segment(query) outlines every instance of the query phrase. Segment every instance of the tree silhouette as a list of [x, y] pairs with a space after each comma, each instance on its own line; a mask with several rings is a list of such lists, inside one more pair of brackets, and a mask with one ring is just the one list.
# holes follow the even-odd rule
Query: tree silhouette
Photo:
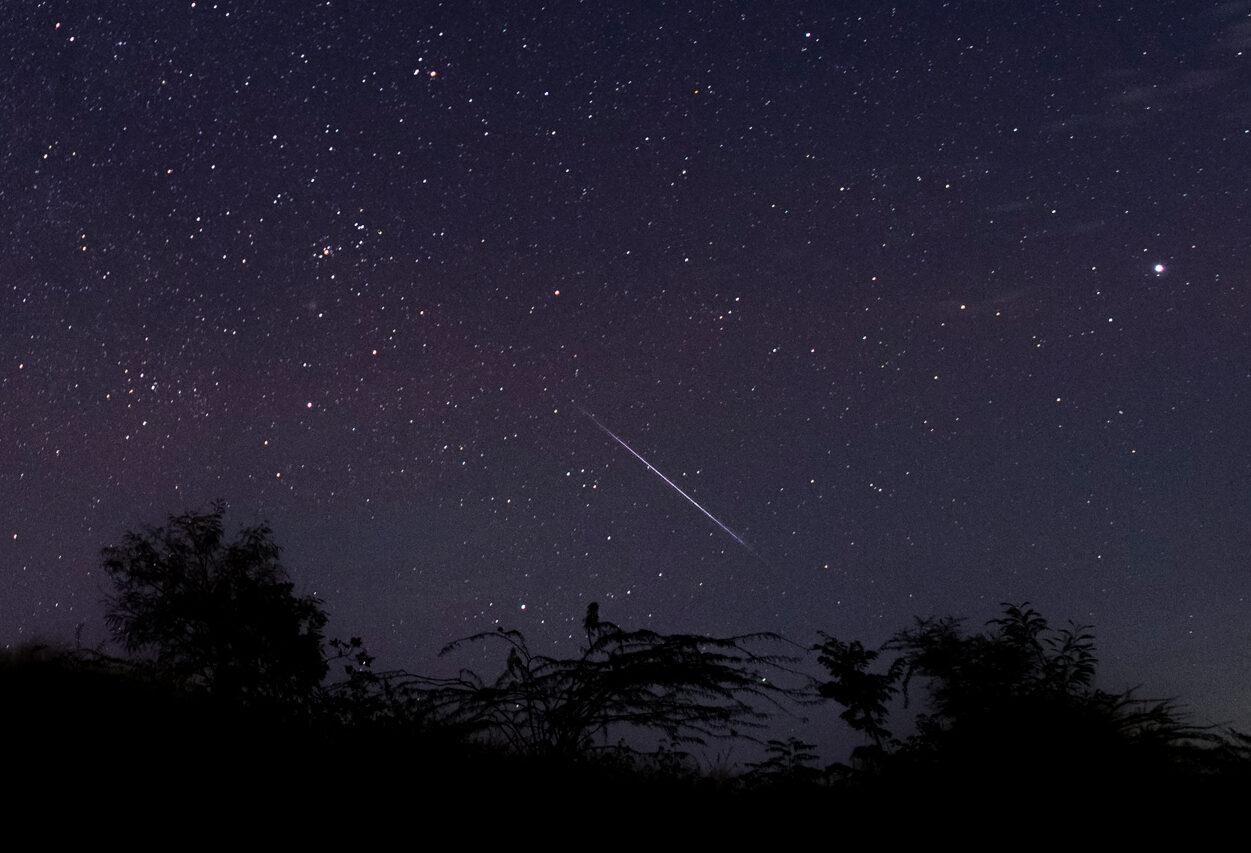
[[818, 784], [822, 778], [822, 771], [816, 766], [817, 756], [813, 745], [792, 736], [785, 740], [771, 739], [765, 745], [766, 756], [763, 761], [748, 763], [744, 781], [750, 786], [785, 788]]
[[201, 688], [218, 697], [247, 701], [288, 702], [306, 700], [317, 690], [327, 669], [322, 630], [327, 618], [317, 598], [296, 596], [280, 560], [280, 551], [267, 524], [244, 528], [233, 542], [224, 541], [222, 519], [224, 508], [219, 502], [208, 512], [170, 516], [167, 526], [126, 533], [120, 544], [103, 549], [103, 567], [114, 588], [107, 600], [107, 623], [126, 652], [149, 654], [160, 674], [186, 686]]
[[[824, 634], [824, 641], [814, 649], [818, 652], [818, 661], [831, 675], [832, 679], [817, 685], [820, 697], [834, 700], [845, 708], [840, 717], [854, 729], [864, 733], [872, 742], [874, 751], [880, 751], [892, 736], [886, 725], [889, 701], [898, 691], [897, 684], [907, 662], [896, 660], [884, 674], [872, 673], [868, 669], [880, 655], [879, 651], [867, 649], [858, 641], [846, 643]], [[862, 747], [858, 749], [857, 756], [866, 759], [870, 751]]]
[[600, 618], [598, 604], [590, 604], [583, 623], [588, 642], [579, 656], [561, 659], [533, 653], [521, 632], [508, 630], [481, 633], [449, 644], [444, 653], [470, 643], [499, 642], [508, 650], [503, 673], [489, 684], [471, 670], [446, 681], [431, 680], [427, 697], [447, 719], [500, 738], [519, 753], [571, 756], [588, 752], [612, 730], [625, 727], [661, 735], [674, 745], [700, 744], [709, 739], [741, 736], [760, 727], [769, 716], [764, 707], [779, 707], [781, 698], [799, 698], [799, 691], [777, 685], [769, 677], [788, 670], [791, 656], [754, 651], [752, 646], [783, 641], [778, 635], [764, 633], [725, 637], [685, 634], [663, 634], [647, 630], [625, 630]]
[[[913, 627], [896, 633], [878, 652], [828, 637], [816, 649], [831, 679], [820, 685], [820, 694], [845, 706], [842, 718], [871, 739], [873, 746], [858, 753], [862, 770], [914, 772], [940, 767], [948, 773], [976, 775], [983, 780], [1030, 779], [1045, 782], [1070, 771], [1087, 775], [1173, 772], [1193, 760], [1196, 750], [1217, 740], [1210, 732], [1186, 724], [1177, 708], [1169, 702], [1138, 701], [1131, 692], [1109, 693], [1093, 686], [1097, 663], [1092, 633], [1082, 625], [1056, 629], [1027, 604], [1009, 606], [980, 633], [967, 633], [958, 619], [919, 619]], [[915, 718], [915, 733], [903, 740], [888, 730], [889, 702], [899, 693], [908, 704], [910, 684], [918, 679], [926, 684], [927, 710]], [[896, 654], [882, 674], [868, 670], [883, 652]]]

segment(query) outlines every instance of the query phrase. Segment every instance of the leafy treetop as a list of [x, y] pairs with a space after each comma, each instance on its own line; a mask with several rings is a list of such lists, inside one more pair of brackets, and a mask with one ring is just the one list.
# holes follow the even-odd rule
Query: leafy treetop
[[159, 670], [181, 682], [230, 699], [282, 701], [307, 699], [319, 686], [327, 670], [322, 632], [327, 620], [319, 599], [295, 595], [268, 525], [245, 527], [231, 543], [224, 540], [222, 517], [224, 506], [217, 502], [209, 512], [171, 516], [165, 526], [126, 533], [120, 544], [103, 549], [103, 567], [114, 588], [107, 601], [107, 624], [126, 651], [150, 654]]

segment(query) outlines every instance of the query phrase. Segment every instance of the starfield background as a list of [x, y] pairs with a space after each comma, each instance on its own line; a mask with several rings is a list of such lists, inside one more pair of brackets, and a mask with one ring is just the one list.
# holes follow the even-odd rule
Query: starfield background
[[[54, 665], [97, 674], [156, 659], [160, 642], [124, 650], [125, 625], [106, 621], [119, 579], [100, 558], [127, 533], [225, 501], [224, 543], [242, 527], [269, 521], [293, 599], [314, 599], [329, 617], [321, 639], [363, 637], [371, 671], [499, 673], [507, 656], [490, 642], [436, 656], [450, 639], [516, 628], [536, 654], [575, 658], [600, 636], [585, 623], [592, 601], [620, 629], [720, 637], [776, 631], [801, 651], [796, 667], [827, 686], [824, 704], [773, 717], [758, 737], [813, 743], [820, 767], [883, 739], [840, 720], [850, 672], [885, 672], [892, 655], [835, 673], [809, 650], [827, 635], [874, 649], [921, 617], [966, 616], [965, 637], [1024, 601], [1059, 627], [1093, 624], [1099, 676], [1062, 685], [1180, 700], [1193, 726], [1251, 727], [1251, 429], [1251, 2], [827, 3], [197, 2], [171, 4], [11, 2], [0, 12], [0, 632], [13, 672]], [[158, 672], [159, 691], [212, 688], [211, 667]], [[724, 761], [766, 760], [747, 744]]]

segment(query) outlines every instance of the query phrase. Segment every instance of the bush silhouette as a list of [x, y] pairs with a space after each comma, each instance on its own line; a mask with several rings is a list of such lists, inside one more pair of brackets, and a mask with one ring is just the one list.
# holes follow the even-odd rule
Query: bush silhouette
[[[1097, 664], [1092, 633], [1082, 625], [1053, 629], [1041, 615], [1026, 605], [1005, 605], [1002, 616], [990, 621], [985, 632], [968, 633], [959, 619], [919, 619], [914, 626], [897, 633], [877, 652], [827, 636], [815, 649], [831, 680], [820, 684], [820, 694], [846, 707], [841, 717], [872, 742], [852, 756], [859, 771], [894, 777], [941, 774], [1004, 790], [1023, 785], [1048, 785], [1063, 777], [1130, 779], [1142, 784], [1190, 772], [1220, 738], [1208, 731], [1187, 724], [1173, 703], [1140, 701], [1130, 692], [1110, 693], [1093, 686]], [[914, 720], [915, 732], [903, 739], [887, 728], [890, 701], [901, 693], [906, 706], [913, 681], [924, 681], [928, 705]], [[881, 674], [868, 670], [882, 654], [896, 655]]]
[[[223, 507], [217, 503], [208, 511], [171, 516], [164, 526], [129, 533], [102, 554], [112, 589], [107, 601], [107, 623], [130, 658], [114, 658], [97, 649], [33, 646], [0, 656], [0, 722], [45, 749], [56, 743], [65, 755], [95, 754], [117, 773], [146, 765], [174, 779], [187, 768], [206, 785], [212, 774], [305, 783], [333, 770], [344, 776], [400, 762], [413, 769], [412, 792], [457, 791], [553, 799], [586, 795], [719, 804], [731, 818], [744, 802], [859, 808], [856, 804], [915, 804], [946, 798], [1001, 794], [1031, 803], [1048, 792], [1100, 791], [1101, 797], [1142, 793], [1147, 785], [1169, 792], [1198, 781], [1235, 790], [1251, 785], [1251, 735], [1193, 727], [1175, 706], [1098, 688], [1094, 637], [1084, 626], [1053, 627], [1027, 604], [1009, 606], [979, 631], [954, 618], [920, 619], [878, 648], [825, 635], [813, 649], [825, 677], [805, 676], [782, 636], [768, 633], [716, 636], [625, 629], [603, 619], [596, 603], [586, 608], [583, 647], [566, 657], [537, 654], [520, 631], [498, 629], [457, 640], [443, 650], [493, 643], [503, 650], [502, 671], [491, 679], [467, 670], [451, 678], [378, 670], [360, 638], [325, 643], [326, 615], [320, 600], [296, 595], [268, 525], [245, 527], [231, 540], [223, 533]], [[774, 712], [827, 699], [840, 704], [842, 720], [866, 737], [848, 765], [820, 768], [812, 745], [770, 727]], [[727, 778], [701, 770], [692, 745], [747, 740], [764, 747], [764, 757]], [[923, 712], [898, 721], [921, 687]], [[337, 681], [325, 681], [331, 663], [343, 665]]]
[[443, 718], [503, 740], [511, 749], [521, 753], [572, 756], [589, 752], [612, 731], [631, 729], [663, 737], [673, 746], [705, 743], [707, 739], [744, 736], [763, 725], [769, 716], [763, 706], [779, 707], [780, 698], [798, 698], [798, 691], [775, 684], [769, 677], [785, 671], [795, 658], [753, 650], [752, 645], [781, 641], [777, 635], [764, 633], [726, 637], [686, 634], [663, 634], [647, 630], [626, 630], [599, 618], [598, 604], [589, 605], [584, 623], [587, 642], [580, 655], [566, 659], [533, 654], [521, 632], [502, 630], [478, 634], [448, 645], [446, 652], [468, 643], [499, 642], [508, 650], [503, 672], [492, 683], [467, 670], [457, 678], [433, 684], [426, 697], [442, 709]]
[[203, 689], [218, 697], [234, 700], [289, 703], [309, 700], [328, 671], [322, 633], [327, 618], [317, 598], [296, 596], [280, 560], [280, 552], [267, 525], [244, 528], [233, 542], [224, 541], [221, 503], [206, 512], [170, 516], [167, 526], [126, 533], [121, 543], [103, 550], [103, 567], [114, 589], [107, 601], [107, 623], [126, 652], [148, 655], [161, 675], [183, 686]]

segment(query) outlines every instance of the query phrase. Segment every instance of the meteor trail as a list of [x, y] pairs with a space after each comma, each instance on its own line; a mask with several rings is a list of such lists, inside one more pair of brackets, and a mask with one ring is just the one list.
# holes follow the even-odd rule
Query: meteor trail
[[652, 465], [642, 456], [586, 409], [579, 406], [578, 408], [598, 427], [612, 438], [672, 488], [739, 544], [758, 558], [763, 560], [758, 553], [737, 534], [696, 501], [680, 487]]

